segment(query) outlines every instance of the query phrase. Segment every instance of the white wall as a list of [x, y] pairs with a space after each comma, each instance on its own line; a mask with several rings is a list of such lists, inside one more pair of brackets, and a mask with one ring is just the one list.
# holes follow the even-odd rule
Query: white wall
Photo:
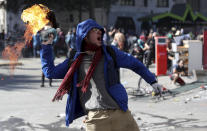
[[[6, 17], [6, 13], [5, 8], [1, 7], [0, 10], [0, 32], [2, 32], [2, 30], [6, 31], [4, 32], [7, 33], [7, 25], [6, 27], [7, 22]], [[0, 3], [5, 2], [6, 4], [5, 0], [0, 0]]]

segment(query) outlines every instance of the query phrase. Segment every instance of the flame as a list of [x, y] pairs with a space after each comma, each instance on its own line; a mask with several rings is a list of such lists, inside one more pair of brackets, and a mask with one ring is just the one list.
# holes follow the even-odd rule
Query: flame
[[21, 51], [22, 49], [25, 45], [26, 44], [20, 42], [18, 43], [17, 43], [13, 46], [7, 46], [2, 53], [2, 55], [4, 59], [8, 59], [12, 61], [17, 61], [20, 55], [21, 55]]
[[19, 57], [21, 56], [21, 52], [25, 45], [24, 43], [20, 42], [16, 43], [14, 46], [8, 45], [10, 46], [6, 46], [2, 53], [2, 54], [3, 59], [7, 59], [11, 61], [9, 61], [10, 65], [10, 70], [12, 75], [13, 73], [15, 68]]
[[12, 73], [13, 74], [15, 68], [18, 60], [21, 55], [22, 50], [26, 45], [27, 44], [31, 43], [32, 37], [35, 34], [45, 26], [50, 21], [45, 17], [47, 17], [47, 13], [51, 11], [45, 6], [41, 4], [36, 4], [26, 9], [22, 12], [21, 18], [26, 24], [26, 29], [24, 35], [25, 41], [23, 42], [17, 42], [14, 46], [8, 45], [4, 50], [2, 53], [2, 57], [5, 59], [11, 60], [10, 61], [10, 70]]
[[47, 17], [47, 14], [50, 10], [45, 6], [41, 4], [36, 4], [31, 7], [24, 10], [21, 16], [21, 18], [26, 24], [27, 22], [26, 28], [25, 35], [24, 33], [25, 40], [26, 42], [31, 40], [32, 39], [32, 35], [35, 34], [45, 26], [49, 21], [46, 17]]

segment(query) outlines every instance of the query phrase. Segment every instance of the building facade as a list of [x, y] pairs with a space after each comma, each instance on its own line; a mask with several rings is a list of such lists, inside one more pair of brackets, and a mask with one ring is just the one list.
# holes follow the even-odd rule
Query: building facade
[[[171, 8], [175, 3], [180, 2], [178, 3], [185, 2], [184, 0], [161, 0], [119, 0], [116, 4], [111, 7], [111, 9], [108, 20], [108, 25], [110, 26], [114, 26], [118, 28], [121, 26], [125, 26], [124, 28], [125, 32], [130, 33], [132, 32], [138, 34], [141, 32], [141, 27], [143, 23], [137, 20], [139, 18], [147, 15], [161, 13], [170, 11]], [[133, 26], [129, 26], [128, 24], [129, 22], [127, 21], [131, 21], [130, 24], [133, 23]]]
[[[70, 29], [78, 24], [80, 20], [79, 19], [79, 12], [77, 11], [66, 12], [62, 11], [57, 11], [55, 12], [57, 20], [57, 21], [59, 24], [60, 28], [66, 32]], [[101, 8], [95, 8], [95, 18], [97, 22], [98, 23], [103, 26], [107, 26], [107, 15], [105, 10]], [[82, 12], [81, 19], [81, 21], [85, 20], [89, 18], [89, 13], [87, 12]]]
[[6, 1], [4, 0], [0, 0], [0, 33], [4, 31], [6, 34], [7, 30], [7, 13], [5, 8], [6, 6]]
[[[204, 15], [205, 16], [207, 16], [207, 1], [205, 0], [118, 0], [115, 4], [111, 5], [110, 11], [107, 13], [108, 12], [104, 9], [100, 8], [95, 8], [95, 16], [96, 20], [100, 25], [105, 26], [109, 28], [109, 27], [113, 26], [117, 28], [123, 28], [126, 33], [134, 33], [139, 34], [144, 26], [146, 26], [143, 22], [138, 20], [139, 18], [144, 16], [167, 12], [169, 12], [174, 4], [179, 4], [186, 3], [190, 4], [193, 10], [198, 11]], [[4, 28], [5, 32], [15, 32], [19, 30], [24, 30], [24, 24], [21, 19], [21, 11], [17, 12], [17, 14], [14, 14], [10, 12], [7, 12], [5, 9], [6, 0], [0, 0], [0, 33]], [[55, 11], [57, 19], [57, 21], [62, 29], [63, 29], [66, 33], [70, 27], [76, 26], [79, 22], [79, 12], [77, 11], [66, 12], [62, 11]], [[89, 18], [89, 13], [85, 11], [83, 11], [81, 20], [84, 20]]]

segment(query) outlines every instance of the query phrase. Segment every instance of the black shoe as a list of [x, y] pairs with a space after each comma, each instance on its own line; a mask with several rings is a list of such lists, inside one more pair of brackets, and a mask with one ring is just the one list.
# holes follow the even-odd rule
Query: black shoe
[[40, 87], [44, 87], [43, 83], [41, 86], [40, 84]]

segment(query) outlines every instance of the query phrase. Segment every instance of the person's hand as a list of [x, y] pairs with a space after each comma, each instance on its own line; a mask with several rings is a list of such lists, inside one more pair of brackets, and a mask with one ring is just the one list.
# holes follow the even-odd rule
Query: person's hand
[[49, 34], [48, 40], [44, 42], [41, 43], [45, 45], [52, 44], [54, 39], [54, 35], [53, 34]]
[[157, 95], [161, 95], [162, 94], [162, 90], [163, 86], [157, 83], [155, 83], [151, 85], [153, 88], [155, 95], [154, 93], [155, 97]]

